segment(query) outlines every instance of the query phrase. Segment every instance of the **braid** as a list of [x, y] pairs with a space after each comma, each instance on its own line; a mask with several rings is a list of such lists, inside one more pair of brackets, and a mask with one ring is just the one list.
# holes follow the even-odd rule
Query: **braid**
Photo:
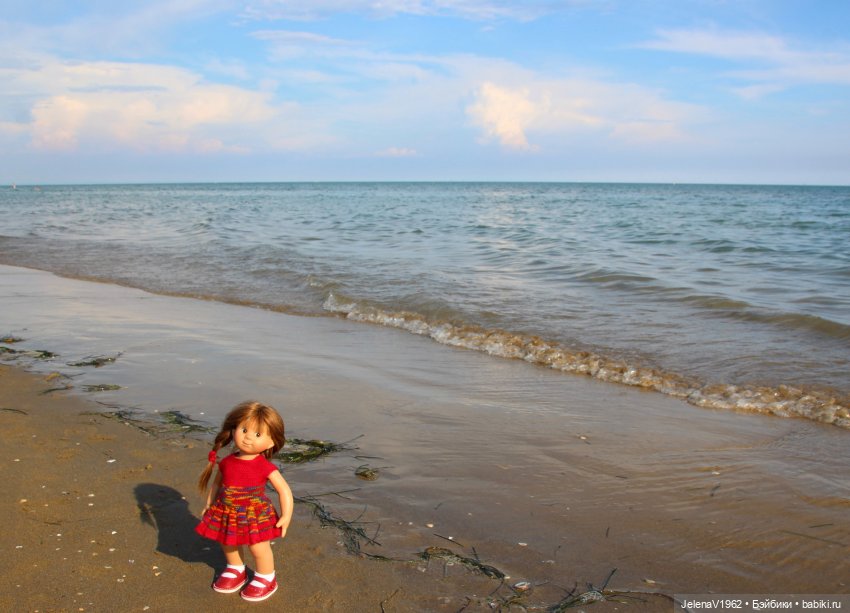
[[206, 491], [216, 463], [214, 454], [231, 442], [232, 438], [232, 429], [224, 429], [228, 424], [226, 420], [222, 427], [222, 429], [216, 436], [214, 442], [210, 460], [201, 475], [198, 482], [199, 490], [203, 493]]

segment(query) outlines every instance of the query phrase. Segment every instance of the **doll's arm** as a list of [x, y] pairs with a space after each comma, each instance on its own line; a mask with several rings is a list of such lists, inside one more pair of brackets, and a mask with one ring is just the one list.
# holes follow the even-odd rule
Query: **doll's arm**
[[215, 496], [220, 488], [222, 479], [221, 471], [217, 471], [211, 486], [207, 494], [206, 502], [204, 507], [203, 512], [207, 511], [211, 505]]
[[280, 518], [276, 525], [282, 529], [282, 536], [285, 536], [289, 524], [291, 520], [294, 505], [293, 496], [290, 488], [285, 480], [279, 471], [276, 470], [269, 475], [269, 481], [278, 494], [281, 507]]

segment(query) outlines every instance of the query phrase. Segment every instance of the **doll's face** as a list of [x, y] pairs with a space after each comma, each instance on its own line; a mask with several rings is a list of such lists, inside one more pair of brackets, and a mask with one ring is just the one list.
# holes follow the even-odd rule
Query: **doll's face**
[[236, 446], [243, 454], [259, 454], [273, 447], [274, 443], [267, 430], [264, 425], [256, 422], [252, 423], [247, 421], [240, 424], [233, 432], [233, 439]]

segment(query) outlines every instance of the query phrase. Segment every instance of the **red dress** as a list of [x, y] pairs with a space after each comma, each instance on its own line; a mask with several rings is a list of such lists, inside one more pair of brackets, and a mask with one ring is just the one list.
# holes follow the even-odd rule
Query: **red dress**
[[205, 513], [195, 531], [202, 536], [226, 545], [249, 545], [274, 539], [281, 536], [282, 530], [275, 525], [279, 518], [276, 510], [265, 493], [268, 476], [278, 468], [261, 455], [249, 460], [243, 460], [233, 453], [221, 460], [218, 466], [222, 476], [221, 486], [215, 500]]

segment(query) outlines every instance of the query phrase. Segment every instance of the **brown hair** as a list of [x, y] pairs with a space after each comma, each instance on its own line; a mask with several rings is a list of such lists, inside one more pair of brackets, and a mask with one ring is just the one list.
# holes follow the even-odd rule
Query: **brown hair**
[[[265, 427], [274, 444], [272, 447], [262, 453], [267, 459], [271, 459], [283, 446], [285, 442], [285, 428], [283, 419], [273, 407], [254, 401], [246, 401], [237, 405], [228, 413], [223, 422], [221, 428], [214, 441], [213, 450], [215, 452], [231, 443], [233, 439], [233, 431], [241, 424], [245, 422], [255, 422]], [[215, 465], [215, 461], [210, 461], [200, 477], [198, 485], [201, 492], [205, 492]]]

